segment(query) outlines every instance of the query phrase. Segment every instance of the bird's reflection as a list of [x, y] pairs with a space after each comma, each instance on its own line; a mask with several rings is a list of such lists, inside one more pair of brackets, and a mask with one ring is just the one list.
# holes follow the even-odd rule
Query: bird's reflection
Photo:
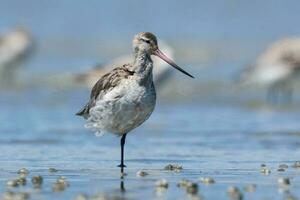
[[123, 180], [121, 180], [120, 183], [120, 191], [121, 193], [125, 193], [126, 192], [125, 185]]

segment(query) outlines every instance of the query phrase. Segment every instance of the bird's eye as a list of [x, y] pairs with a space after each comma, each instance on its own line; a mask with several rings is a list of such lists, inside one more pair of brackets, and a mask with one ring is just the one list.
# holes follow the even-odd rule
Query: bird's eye
[[149, 44], [150, 44], [150, 40], [144, 39], [142, 39], [143, 41]]

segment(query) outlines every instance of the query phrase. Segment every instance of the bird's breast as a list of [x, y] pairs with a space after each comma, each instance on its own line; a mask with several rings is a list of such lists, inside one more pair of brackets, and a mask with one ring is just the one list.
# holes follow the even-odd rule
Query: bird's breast
[[124, 93], [124, 99], [125, 101], [133, 103], [137, 108], [137, 109], [141, 109], [143, 107], [148, 106], [155, 103], [156, 98], [156, 94], [155, 89], [152, 82], [152, 84], [142, 85], [140, 85], [138, 81], [130, 80], [128, 81], [124, 81], [123, 87]]
[[156, 100], [156, 96], [155, 89], [153, 83], [149, 85], [140, 85], [138, 81], [125, 79], [120, 82], [118, 86], [110, 90], [104, 95], [97, 99], [96, 105], [91, 109], [90, 113], [90, 117], [88, 120], [87, 127], [92, 127], [98, 130], [103, 130], [121, 135], [129, 132], [140, 125], [149, 118], [154, 109]]

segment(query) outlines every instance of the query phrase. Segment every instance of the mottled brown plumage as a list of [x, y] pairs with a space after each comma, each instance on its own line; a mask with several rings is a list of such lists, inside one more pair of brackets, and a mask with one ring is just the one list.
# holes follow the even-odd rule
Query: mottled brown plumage
[[98, 80], [94, 86], [91, 91], [90, 98], [89, 102], [85, 105], [83, 109], [76, 113], [76, 115], [85, 117], [86, 118], [88, 117], [90, 108], [91, 108], [95, 105], [97, 97], [98, 97], [101, 92], [106, 93], [107, 91], [112, 89], [119, 84], [122, 79], [126, 79], [134, 74], [134, 72], [129, 70], [130, 66], [130, 64], [124, 64], [123, 66], [115, 68], [110, 72], [104, 75]]

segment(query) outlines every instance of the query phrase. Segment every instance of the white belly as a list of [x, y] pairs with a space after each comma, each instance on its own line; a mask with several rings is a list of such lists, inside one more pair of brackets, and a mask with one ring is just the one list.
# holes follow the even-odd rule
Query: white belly
[[156, 100], [156, 96], [155, 89], [153, 85], [147, 86], [149, 87], [141, 86], [134, 80], [130, 80], [126, 79], [128, 80], [123, 81], [120, 85], [109, 92], [101, 96], [97, 100], [96, 104], [90, 111], [90, 115], [87, 121], [86, 126], [91, 129], [98, 132], [110, 132], [115, 134], [120, 135], [127, 133], [140, 125], [149, 118], [154, 109]]

